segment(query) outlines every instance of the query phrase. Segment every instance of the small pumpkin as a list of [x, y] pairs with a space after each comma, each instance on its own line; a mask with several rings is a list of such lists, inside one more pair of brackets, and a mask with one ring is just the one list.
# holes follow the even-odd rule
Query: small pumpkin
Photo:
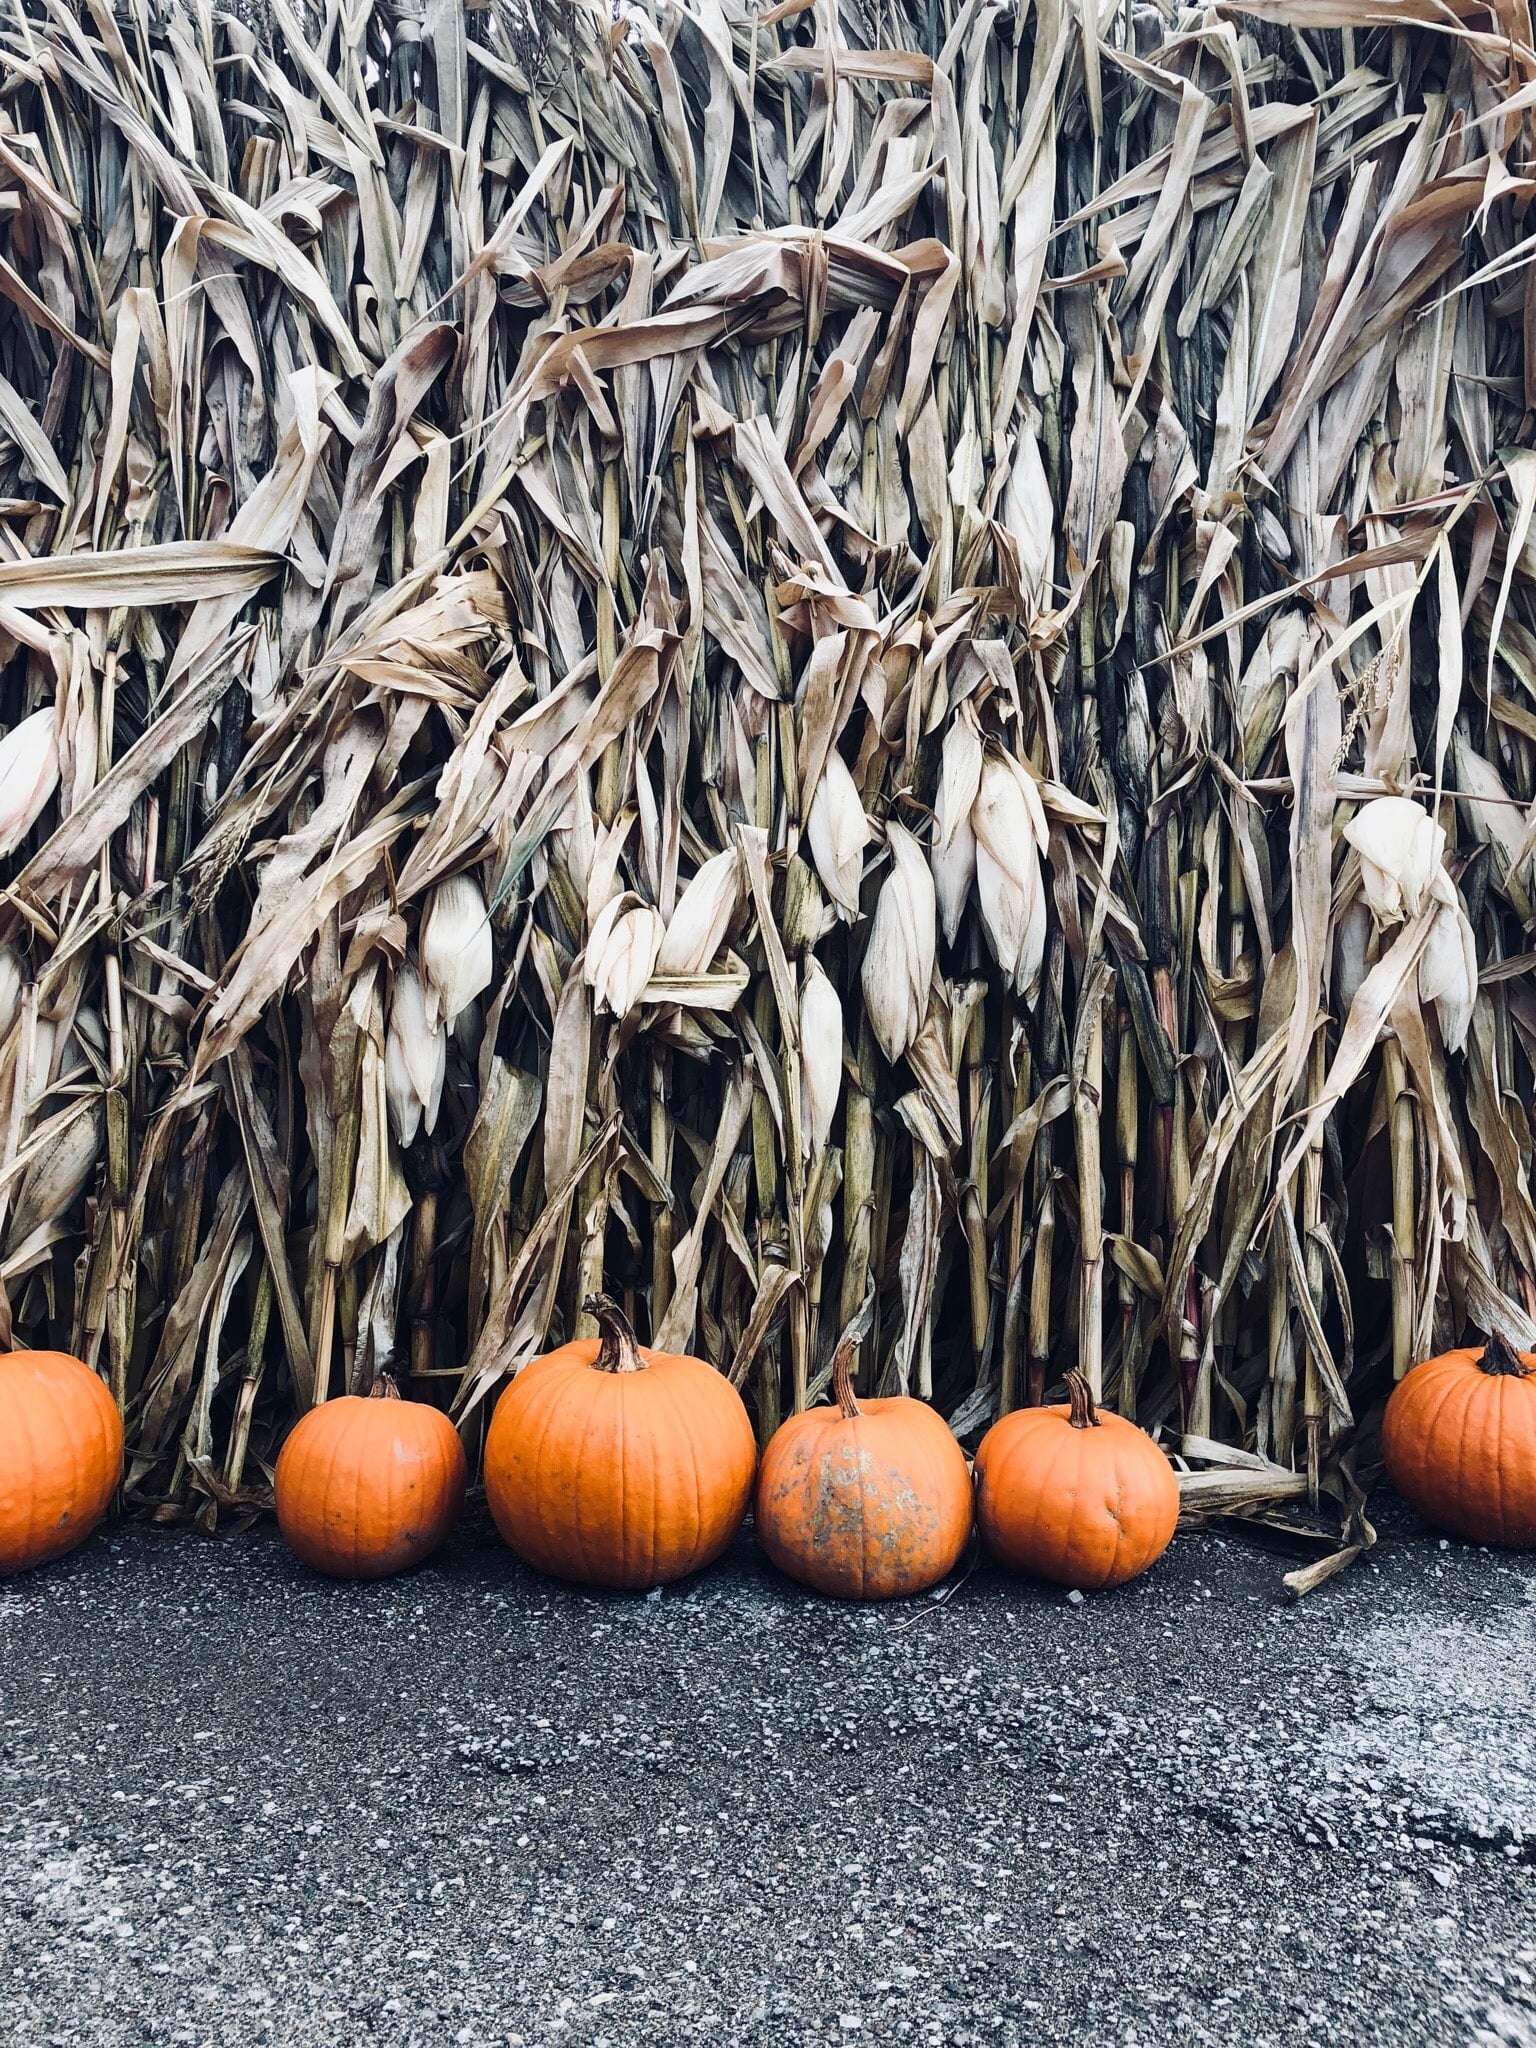
[[1432, 1524], [1473, 1542], [1508, 1547], [1536, 1547], [1536, 1354], [1518, 1354], [1500, 1333], [1494, 1332], [1485, 1347], [1455, 1350], [1412, 1367], [1391, 1393], [1383, 1418], [1380, 1441], [1387, 1472], [1398, 1492]]
[[483, 1466], [488, 1506], [505, 1541], [525, 1562], [555, 1577], [614, 1588], [643, 1590], [688, 1575], [719, 1557], [738, 1531], [750, 1498], [756, 1462], [755, 1438], [741, 1397], [722, 1374], [698, 1357], [665, 1354], [640, 1346], [620, 1306], [604, 1295], [585, 1304], [600, 1328], [598, 1339], [578, 1339], [528, 1363], [501, 1396], [487, 1434]]
[[124, 1438], [119, 1412], [105, 1383], [79, 1359], [52, 1351], [21, 1351], [0, 1357], [0, 1576], [14, 1573], [57, 1558], [82, 1543], [103, 1518], [121, 1479]]
[[963, 1554], [972, 1526], [972, 1486], [964, 1454], [944, 1420], [923, 1402], [903, 1396], [859, 1402], [853, 1391], [851, 1370], [857, 1337], [838, 1346], [833, 1368], [834, 1406], [813, 1408], [784, 1421], [764, 1452], [756, 1496], [756, 1531], [765, 1551], [779, 1570], [825, 1594], [848, 1599], [883, 1599], [921, 1592], [948, 1575]]
[[1067, 1374], [1069, 1405], [1018, 1409], [995, 1423], [976, 1454], [977, 1517], [987, 1547], [998, 1560], [1015, 1569], [1077, 1589], [1098, 1590], [1121, 1584], [1151, 1566], [1172, 1540], [1179, 1512], [1178, 1484], [1167, 1459], [1144, 1432], [1125, 1418], [1098, 1410], [1082, 1373]]
[[340, 1579], [377, 1579], [407, 1570], [435, 1551], [454, 1525], [463, 1507], [467, 1468], [458, 1434], [445, 1414], [429, 1404], [402, 1399], [393, 1378], [381, 1372], [368, 1396], [342, 1396], [309, 1410], [286, 1439], [275, 1470], [275, 1497], [279, 1527], [292, 1550], [313, 1569]]

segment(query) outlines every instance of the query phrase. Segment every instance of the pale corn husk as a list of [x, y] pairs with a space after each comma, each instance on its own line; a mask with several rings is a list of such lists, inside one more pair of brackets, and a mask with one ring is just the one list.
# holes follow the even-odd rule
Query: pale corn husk
[[1345, 828], [1344, 836], [1360, 855], [1362, 888], [1377, 923], [1386, 926], [1418, 913], [1440, 868], [1446, 833], [1419, 804], [1402, 797], [1383, 797], [1365, 804]]
[[1455, 1053], [1464, 1047], [1475, 1004], [1478, 980], [1475, 936], [1458, 892], [1443, 868], [1436, 871], [1429, 892], [1437, 904], [1427, 943], [1419, 961], [1418, 984], [1421, 1003], [1434, 1003], [1446, 1049]]
[[946, 943], [954, 944], [976, 884], [977, 868], [977, 842], [967, 814], [960, 819], [943, 843], [936, 838], [930, 852], [930, 865], [934, 882], [937, 908]]
[[468, 874], [458, 874], [438, 885], [431, 895], [421, 923], [419, 956], [427, 1026], [434, 1031], [441, 1023], [452, 1029], [461, 1013], [490, 985], [494, 969], [493, 943], [485, 899], [477, 882]]
[[48, 1090], [58, 1029], [52, 1019], [40, 1014], [34, 1019], [32, 1053], [28, 1074], [28, 1102], [35, 1105]]
[[24, 978], [22, 964], [14, 948], [0, 946], [0, 1042], [8, 1034], [18, 1012]]
[[930, 858], [940, 919], [946, 942], [953, 946], [974, 884], [976, 869], [976, 842], [971, 820], [983, 766], [983, 749], [973, 714], [966, 705], [951, 724], [944, 738]]
[[1007, 759], [993, 754], [982, 767], [972, 817], [976, 840], [976, 888], [982, 923], [992, 952], [1010, 985], [1029, 1001], [1038, 987], [1046, 939], [1045, 893], [1040, 864], [1041, 837], [1038, 798], [1031, 808], [1031, 789]]
[[655, 970], [665, 929], [657, 912], [631, 893], [613, 898], [600, 913], [588, 938], [583, 971], [586, 984], [594, 990], [599, 1008], [622, 1020], [635, 1007]]
[[814, 955], [807, 955], [799, 1002], [800, 1063], [802, 1096], [802, 1148], [808, 1158], [819, 1155], [827, 1144], [841, 1094], [843, 1047], [843, 1012], [836, 990]]
[[861, 971], [861, 983], [865, 1006], [875, 1038], [888, 1061], [898, 1061], [918, 1035], [927, 1013], [936, 946], [936, 902], [932, 877], [916, 838], [893, 820], [886, 829], [892, 867], [878, 895]]
[[740, 899], [740, 862], [734, 850], [726, 850], [701, 865], [679, 899], [670, 919], [655, 961], [654, 971], [658, 976], [685, 977], [704, 974], [712, 964], [724, 940]]
[[420, 977], [411, 962], [403, 961], [394, 976], [385, 1053], [385, 1084], [391, 1124], [399, 1144], [409, 1147], [421, 1127], [430, 1135], [435, 1129], [446, 1073], [448, 1029], [428, 1023], [425, 995]]
[[870, 838], [869, 823], [852, 776], [841, 756], [834, 749], [828, 757], [807, 818], [807, 837], [821, 885], [842, 919], [851, 919], [858, 915], [864, 849]]
[[0, 856], [11, 853], [28, 834], [59, 786], [60, 766], [55, 709], [50, 705], [24, 719], [0, 740]]

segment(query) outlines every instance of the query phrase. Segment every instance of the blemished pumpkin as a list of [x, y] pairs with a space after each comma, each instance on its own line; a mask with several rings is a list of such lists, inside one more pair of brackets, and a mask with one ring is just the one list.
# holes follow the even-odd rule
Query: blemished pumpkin
[[0, 1575], [11, 1574], [56, 1559], [82, 1543], [104, 1517], [121, 1478], [124, 1440], [121, 1418], [107, 1386], [86, 1364], [69, 1355], [45, 1351], [23, 1351], [0, 1356]]
[[755, 1518], [758, 1537], [772, 1562], [788, 1575], [829, 1596], [869, 1601], [913, 1594], [935, 1585], [953, 1569], [965, 1550], [973, 1524], [972, 1486], [965, 1456], [946, 1423], [930, 1406], [906, 1396], [858, 1401], [851, 1384], [855, 1341], [839, 1346], [832, 1371], [834, 1403], [790, 1417], [777, 1429], [764, 1454], [757, 1485]]
[[485, 1442], [484, 1473], [488, 1506], [505, 1541], [528, 1565], [566, 1580], [621, 1589], [650, 1589], [698, 1570], [718, 1557], [738, 1532], [750, 1499], [756, 1464], [755, 1438], [741, 1397], [722, 1374], [696, 1356], [664, 1354], [639, 1345], [621, 1308], [606, 1296], [586, 1303], [599, 1328], [598, 1339], [578, 1339], [528, 1363], [499, 1399]]
[[1115, 1587], [1147, 1569], [1164, 1551], [1173, 1537], [1179, 1513], [1178, 1485], [1169, 1462], [1144, 1431], [1123, 1417], [1098, 1410], [1084, 1376], [1068, 1373], [1069, 1405], [1018, 1409], [996, 1422], [976, 1453], [977, 1517], [985, 1545], [996, 1559], [1016, 1570], [1084, 1591]]
[[410, 1569], [437, 1549], [463, 1510], [467, 1469], [459, 1436], [445, 1413], [428, 1404], [402, 1399], [392, 1378], [380, 1373], [369, 1396], [342, 1396], [307, 1411], [284, 1443], [275, 1472], [276, 1508], [280, 1531], [296, 1555], [318, 1572], [342, 1579], [377, 1579]]
[[1382, 1423], [1381, 1444], [1387, 1472], [1398, 1492], [1433, 1525], [1473, 1542], [1514, 1548], [1536, 1547], [1536, 1354], [1520, 1354], [1496, 1331], [1483, 1348], [1458, 1349], [1411, 1367], [1389, 1397]]

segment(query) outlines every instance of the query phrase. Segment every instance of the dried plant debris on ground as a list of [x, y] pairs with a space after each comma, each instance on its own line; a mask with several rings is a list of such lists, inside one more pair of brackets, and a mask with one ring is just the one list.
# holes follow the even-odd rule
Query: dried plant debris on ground
[[296, 1411], [391, 1366], [460, 1417], [472, 1453], [503, 1375], [570, 1332], [601, 1281], [660, 1347], [701, 1351], [747, 1391], [762, 1430], [824, 1390], [834, 1337], [874, 1289], [859, 1384], [932, 1396], [964, 1437], [1081, 1363], [1097, 1393], [1186, 1451], [1190, 1506], [1226, 1513], [1331, 1490], [1363, 1542], [1353, 1436], [1397, 1371], [1470, 1327], [1532, 1340], [1536, 597], [1530, 17], [1520, 0], [1248, 0], [1218, 9], [979, 4], [515, 4], [12, 0], [0, 33], [1, 748], [0, 1339], [74, 1348], [106, 1372], [129, 1420], [128, 1501], [213, 1524], [264, 1502], [275, 1448]]

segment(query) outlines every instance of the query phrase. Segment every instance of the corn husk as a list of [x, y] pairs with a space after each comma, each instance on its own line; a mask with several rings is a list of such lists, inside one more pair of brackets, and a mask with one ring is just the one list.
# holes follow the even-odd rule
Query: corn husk
[[862, 968], [863, 1002], [876, 1040], [888, 1062], [900, 1059], [917, 1037], [927, 1015], [936, 944], [936, 905], [933, 881], [917, 840], [904, 827], [892, 820], [886, 839], [892, 864], [876, 901]]
[[421, 920], [420, 956], [425, 1022], [432, 1032], [442, 1025], [452, 1029], [463, 1011], [489, 986], [493, 973], [493, 944], [485, 900], [477, 882], [465, 873], [442, 882], [432, 893]]
[[843, 1061], [843, 1014], [836, 990], [814, 955], [807, 956], [798, 1012], [802, 1095], [802, 1149], [808, 1157], [820, 1156], [827, 1144], [841, 1096]]
[[594, 991], [599, 1008], [622, 1020], [636, 1005], [656, 969], [665, 929], [657, 912], [631, 893], [624, 893], [610, 900], [594, 921], [586, 953], [583, 972], [587, 985]]
[[435, 1129], [446, 1073], [448, 1031], [444, 1024], [431, 1025], [428, 1020], [424, 988], [414, 965], [405, 960], [394, 975], [385, 1052], [385, 1081], [391, 1127], [399, 1144], [409, 1147], [421, 1128], [430, 1136]]
[[1402, 797], [1380, 797], [1366, 804], [1344, 828], [1344, 838], [1359, 852], [1362, 887], [1368, 904], [1379, 925], [1387, 926], [1418, 915], [1440, 869], [1446, 833], [1420, 805]]
[[60, 760], [54, 708], [49, 706], [31, 714], [0, 739], [0, 856], [9, 855], [21, 843], [53, 796], [60, 780]]
[[1039, 855], [1044, 832], [1039, 803], [1028, 781], [1006, 757], [994, 756], [982, 766], [970, 819], [975, 839], [976, 889], [982, 925], [990, 947], [1008, 985], [1030, 1002], [1036, 996], [1044, 957], [1047, 924], [1044, 886]]
[[654, 971], [658, 976], [689, 977], [705, 975], [717, 956], [740, 900], [740, 862], [734, 850], [728, 850], [703, 863], [685, 889], [672, 914], [654, 962]]
[[870, 827], [854, 780], [840, 754], [834, 752], [828, 757], [809, 810], [806, 833], [821, 885], [840, 916], [850, 920], [858, 916], [865, 847], [870, 840]]

